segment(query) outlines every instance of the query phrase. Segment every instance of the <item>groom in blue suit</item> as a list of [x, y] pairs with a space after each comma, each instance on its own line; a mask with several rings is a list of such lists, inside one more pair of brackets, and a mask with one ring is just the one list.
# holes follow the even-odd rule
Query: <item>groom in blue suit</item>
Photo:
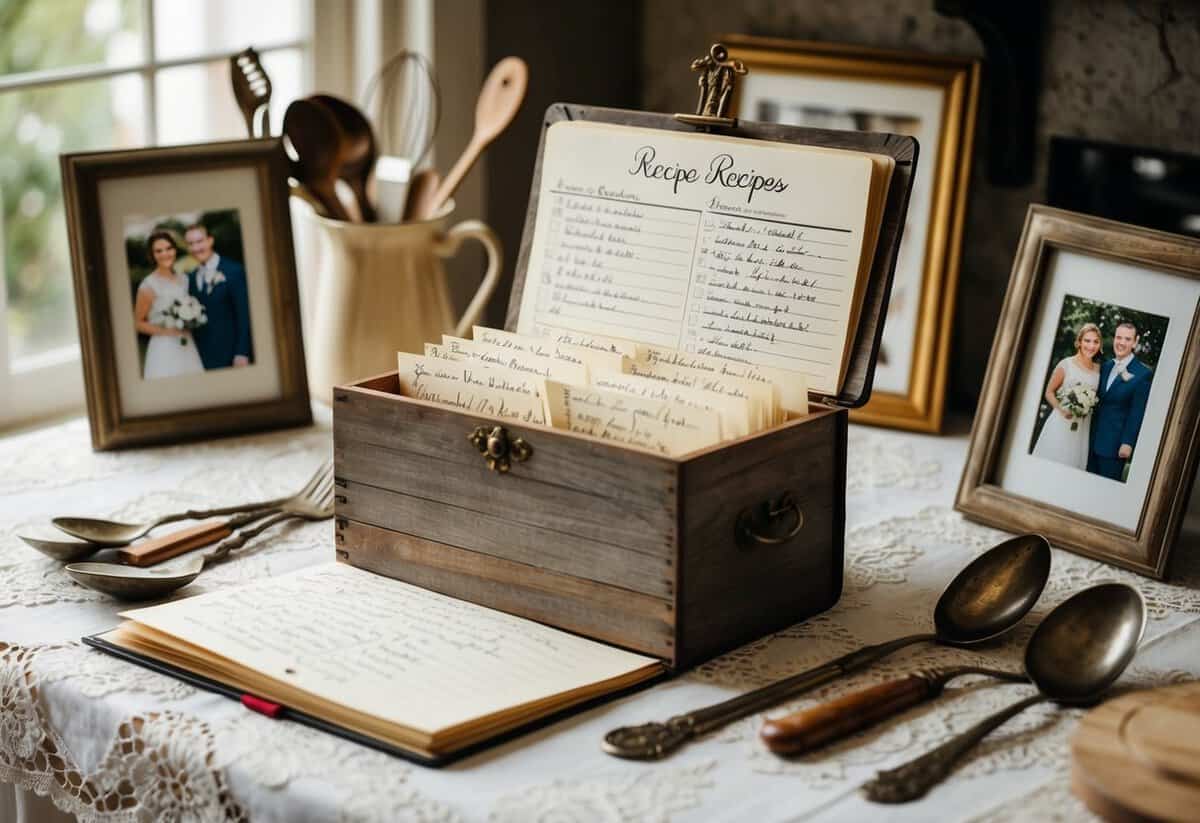
[[199, 263], [197, 269], [189, 274], [189, 292], [204, 305], [208, 322], [192, 333], [205, 370], [247, 366], [252, 362], [253, 356], [246, 276], [243, 266], [236, 261], [221, 256], [214, 251], [214, 240], [205, 225], [197, 223], [188, 227], [184, 237], [190, 253]]
[[1119, 324], [1114, 332], [1114, 357], [1103, 364], [1100, 371], [1098, 391], [1099, 400], [1090, 431], [1091, 440], [1087, 470], [1124, 483], [1124, 470], [1133, 453], [1145, 413], [1153, 370], [1132, 356], [1138, 340], [1138, 331], [1132, 323]]

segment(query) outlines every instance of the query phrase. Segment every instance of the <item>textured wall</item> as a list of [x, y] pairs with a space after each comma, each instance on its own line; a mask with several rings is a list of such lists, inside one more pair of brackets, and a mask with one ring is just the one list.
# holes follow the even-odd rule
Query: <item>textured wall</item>
[[[978, 134], [975, 171], [969, 202], [951, 368], [950, 407], [967, 410], [974, 405], [990, 353], [993, 332], [1028, 202], [1044, 200], [1049, 135], [1070, 135], [1183, 151], [1200, 151], [1200, 3], [1188, 0], [1052, 0], [1047, 9], [1035, 179], [1031, 186], [1017, 189], [992, 187], [984, 178], [982, 165], [987, 134], [986, 100]], [[716, 35], [729, 32], [832, 41], [983, 57], [982, 45], [969, 25], [935, 14], [932, 0], [795, 0], [788, 2], [717, 0], [646, 0], [644, 7], [643, 58], [643, 108], [660, 111], [685, 110], [693, 102], [695, 80], [686, 67]]]

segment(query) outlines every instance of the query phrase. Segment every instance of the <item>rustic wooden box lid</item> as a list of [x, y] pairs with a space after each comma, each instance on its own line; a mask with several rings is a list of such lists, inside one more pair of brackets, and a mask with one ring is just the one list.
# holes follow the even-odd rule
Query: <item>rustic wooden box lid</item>
[[[869, 400], [879, 346], [918, 155], [918, 142], [912, 137], [895, 134], [829, 130], [738, 120], [733, 127], [718, 129], [721, 135], [874, 153], [894, 157], [895, 167], [888, 192], [884, 217], [868, 282], [847, 373], [840, 394], [836, 397], [812, 395], [814, 401], [847, 408], [860, 407]], [[597, 122], [694, 133], [697, 127], [681, 122], [671, 115], [555, 102], [547, 109], [531, 185], [531, 193], [506, 321], [506, 329], [516, 329], [538, 211], [546, 130], [553, 124], [564, 120]]]

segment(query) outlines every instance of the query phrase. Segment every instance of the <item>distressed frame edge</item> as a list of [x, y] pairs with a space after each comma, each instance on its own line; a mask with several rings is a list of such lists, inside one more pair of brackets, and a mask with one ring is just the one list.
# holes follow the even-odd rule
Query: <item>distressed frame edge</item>
[[[1158, 579], [1166, 579], [1173, 546], [1186, 513], [1200, 452], [1200, 302], [1194, 309], [1180, 369], [1173, 384], [1168, 412], [1136, 530], [1130, 530], [1005, 491], [994, 480], [1015, 393], [1015, 369], [1002, 369], [999, 360], [993, 360], [987, 371], [953, 508], [968, 518], [1000, 529], [1023, 528], [1044, 534], [1053, 543], [1081, 555]], [[1136, 264], [1200, 281], [1200, 241], [1159, 231], [1032, 203], [1028, 210], [992, 349], [1015, 351], [1014, 362], [1023, 362], [1028, 344], [1027, 339], [1053, 254], [1063, 249]], [[1168, 493], [1156, 482], [1165, 470], [1174, 470], [1182, 480]], [[1081, 240], [1098, 242], [1095, 247], [1083, 247]]]
[[[972, 169], [982, 70], [982, 59], [836, 43], [734, 34], [726, 34], [720, 40], [730, 46], [730, 55], [747, 60], [759, 59], [762, 65], [780, 73], [797, 68], [807, 59], [824, 65], [810, 67], [814, 74], [905, 84], [936, 83], [943, 94], [942, 132], [958, 131], [954, 147], [943, 139], [933, 163], [935, 179], [931, 192], [932, 204], [931, 227], [940, 220], [947, 225], [940, 243], [928, 236], [922, 257], [918, 315], [914, 335], [914, 360], [908, 374], [908, 392], [873, 392], [867, 404], [851, 410], [851, 422], [935, 434], [942, 430], [948, 380], [950, 350]], [[962, 109], [952, 123], [948, 115], [952, 103]], [[897, 69], [907, 72], [903, 77], [894, 76]], [[884, 76], [885, 67], [894, 71]]]
[[[299, 286], [294, 257], [286, 180], [286, 158], [279, 138], [61, 154], [60, 161], [86, 403], [93, 450], [103, 451], [306, 425], [312, 422], [299, 311]], [[105, 180], [211, 169], [246, 168], [255, 172], [257, 197], [268, 235], [263, 240], [271, 293], [272, 329], [278, 340], [279, 396], [274, 399], [132, 417], [124, 416], [117, 387], [117, 370], [104, 253], [104, 238], [100, 227], [99, 186]], [[86, 213], [96, 215], [91, 225], [82, 216]]]

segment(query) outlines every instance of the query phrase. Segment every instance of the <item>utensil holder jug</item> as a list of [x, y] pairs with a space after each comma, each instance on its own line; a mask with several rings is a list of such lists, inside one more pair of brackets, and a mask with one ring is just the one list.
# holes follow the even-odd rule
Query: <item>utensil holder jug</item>
[[[322, 217], [303, 205], [292, 209], [298, 235], [305, 235], [297, 261], [305, 300], [304, 313], [309, 386], [313, 395], [328, 402], [332, 386], [396, 368], [397, 351], [423, 352], [424, 342], [439, 340], [443, 332], [467, 337], [499, 281], [502, 259], [501, 243], [491, 227], [473, 218], [445, 228], [454, 203], [449, 203], [435, 219], [397, 224], [343, 222]], [[478, 239], [487, 253], [487, 266], [480, 285], [460, 318], [455, 318], [442, 260], [455, 254], [465, 239]]]

